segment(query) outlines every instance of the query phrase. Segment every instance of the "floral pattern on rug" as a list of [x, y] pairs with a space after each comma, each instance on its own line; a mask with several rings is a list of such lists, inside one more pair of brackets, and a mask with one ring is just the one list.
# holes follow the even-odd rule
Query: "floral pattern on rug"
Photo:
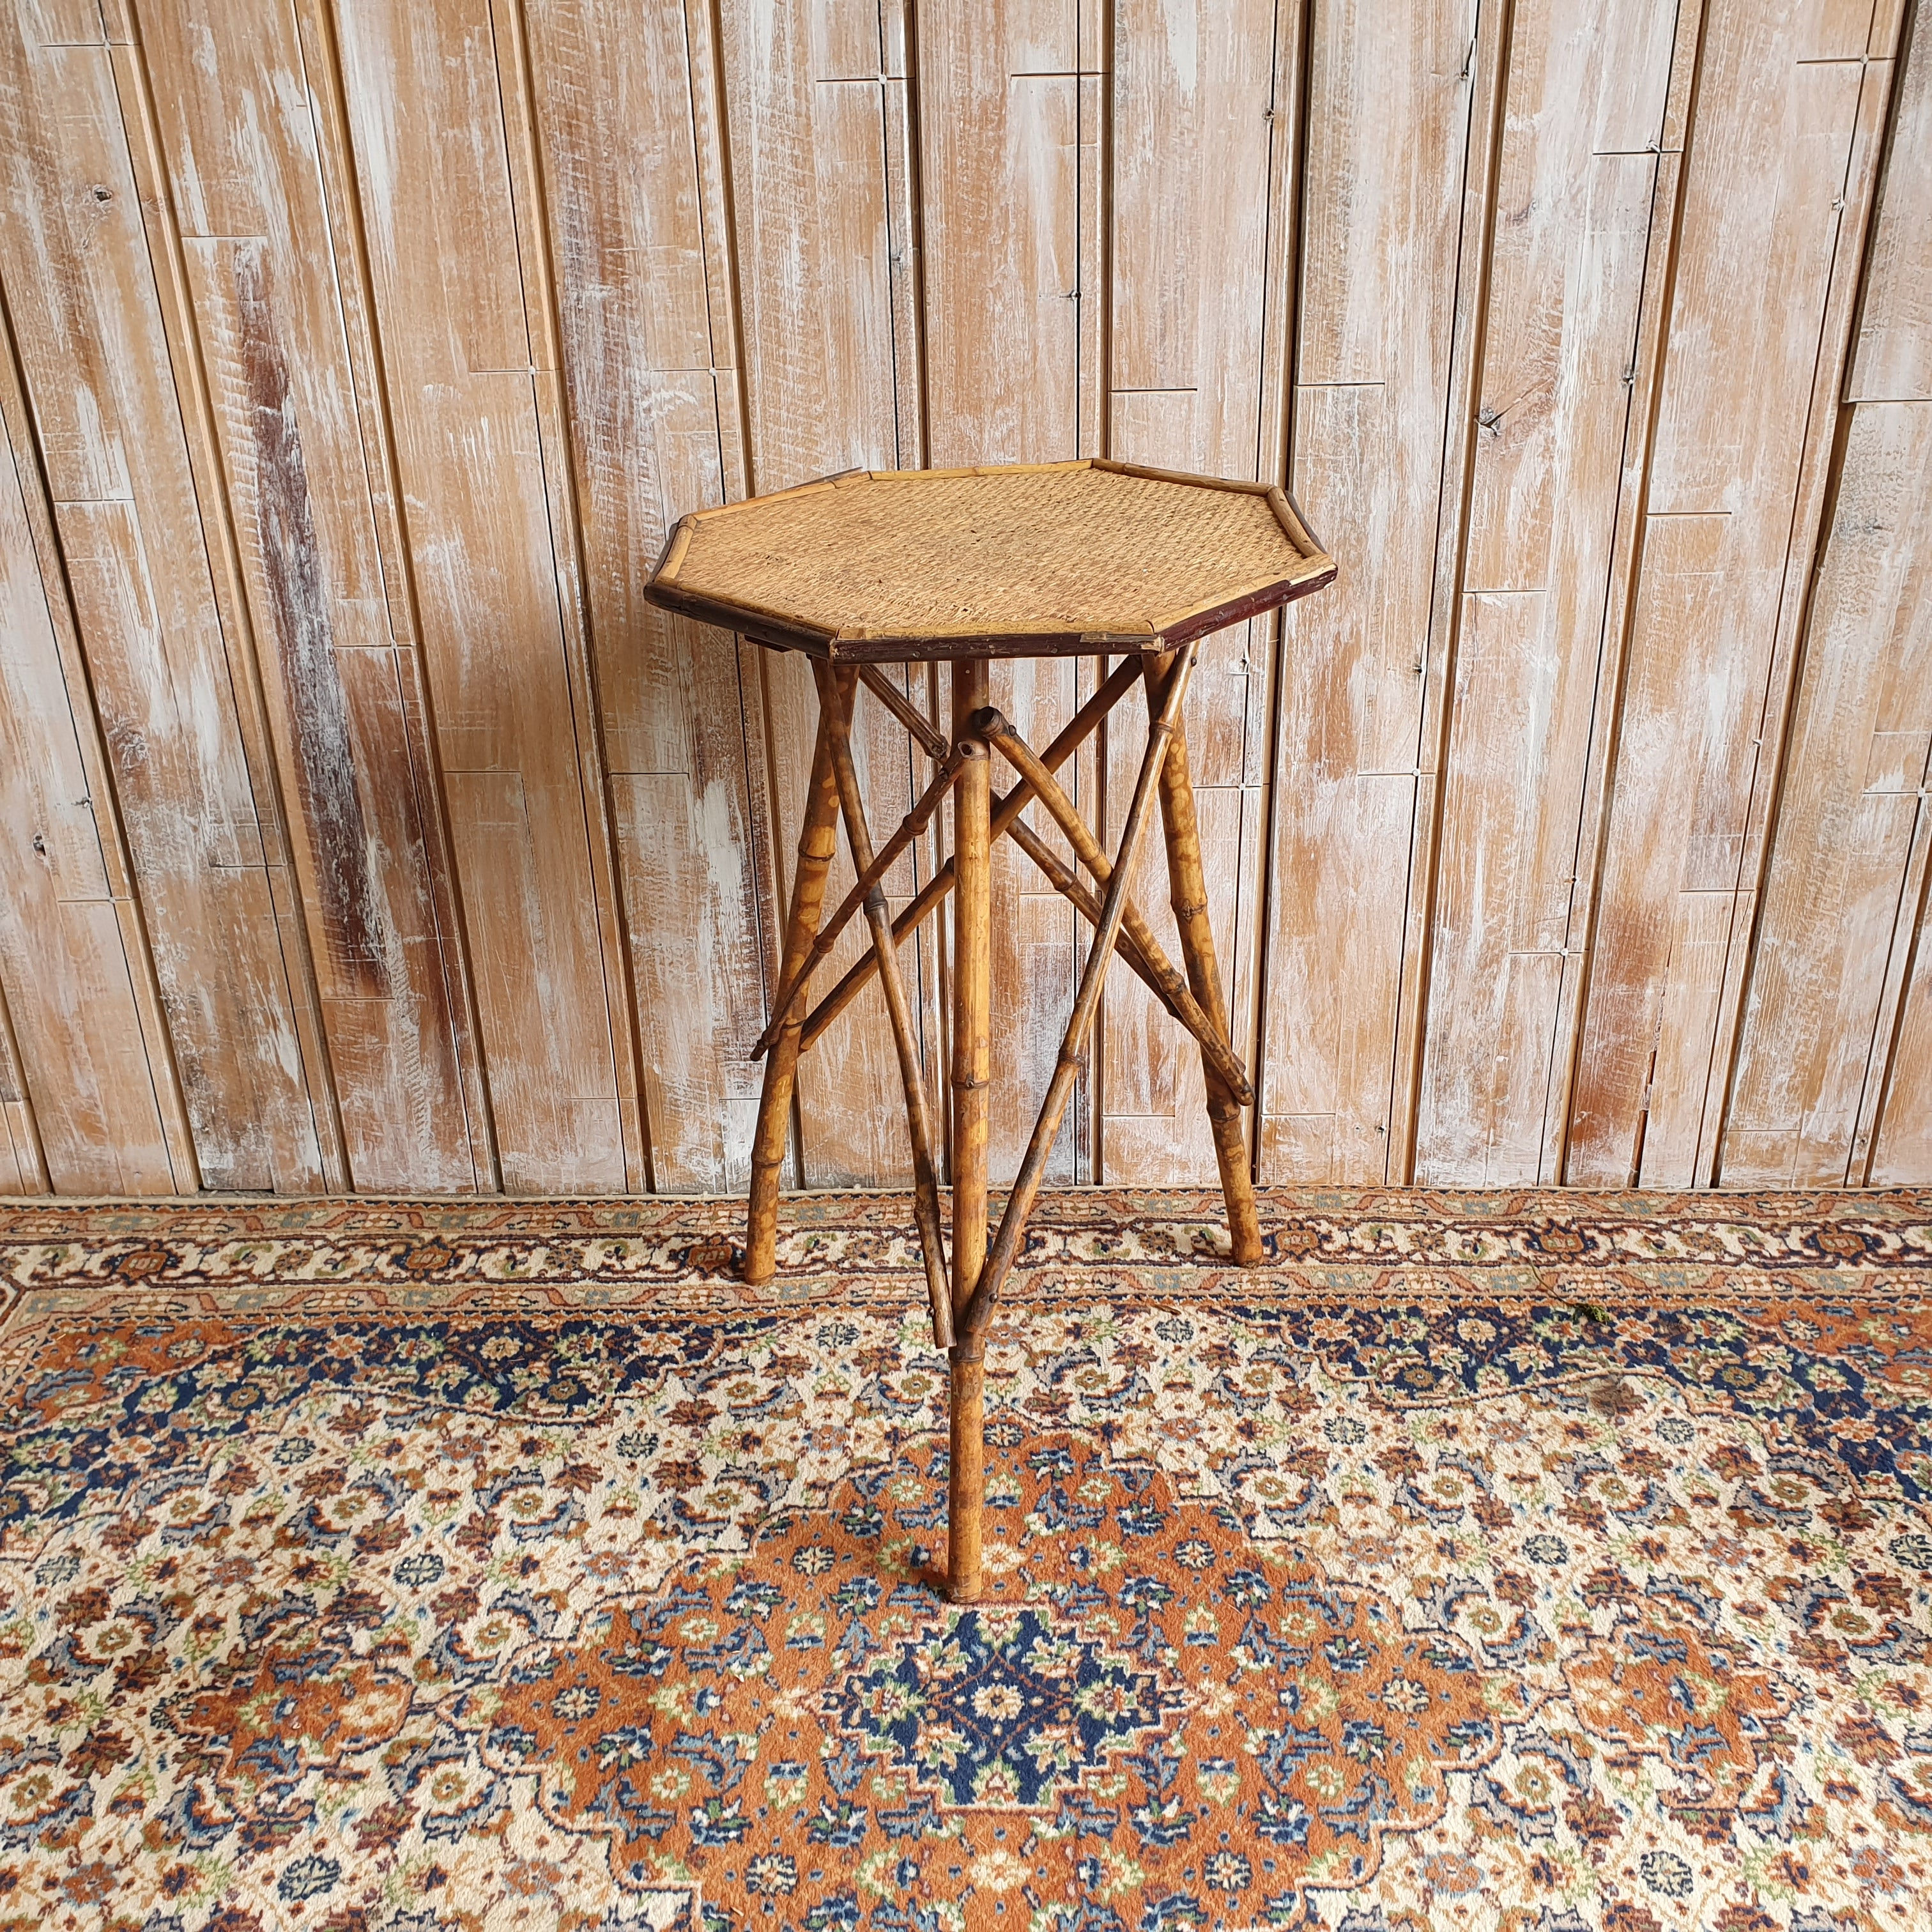
[[[228, 1252], [193, 1281], [112, 1264], [142, 1243], [180, 1258], [214, 1241], [316, 1243], [314, 1231], [224, 1232], [215, 1208], [125, 1210], [145, 1224], [16, 1228], [0, 1502], [0, 1926], [199, 1932], [770, 1928], [770, 1932], [1180, 1932], [1180, 1928], [1507, 1927], [1525, 1932], [1794, 1932], [1922, 1924], [1932, 1886], [1932, 1271], [1917, 1266], [1922, 1197], [1810, 1197], [1790, 1214], [1571, 1204], [1541, 1227], [1400, 1196], [1320, 1213], [1376, 1280], [1345, 1295], [1225, 1269], [1194, 1236], [1196, 1198], [1147, 1197], [1109, 1234], [1088, 1195], [1049, 1203], [1054, 1240], [1168, 1246], [1160, 1262], [1043, 1261], [1016, 1285], [988, 1347], [987, 1600], [944, 1600], [945, 1384], [910, 1271], [873, 1266], [903, 1203], [808, 1203], [788, 1288], [828, 1250], [856, 1254], [856, 1276], [760, 1306], [729, 1294], [710, 1250], [734, 1224], [721, 1204], [650, 1211], [653, 1276], [600, 1307], [580, 1271], [547, 1262], [486, 1286], [468, 1278], [463, 1243], [508, 1238], [421, 1209], [456, 1265], [326, 1283]], [[1525, 1274], [1530, 1240], [1619, 1228], [1590, 1281]], [[1494, 1243], [1490, 1263], [1444, 1257], [1475, 1232]], [[1388, 1267], [1391, 1226], [1424, 1260]]]

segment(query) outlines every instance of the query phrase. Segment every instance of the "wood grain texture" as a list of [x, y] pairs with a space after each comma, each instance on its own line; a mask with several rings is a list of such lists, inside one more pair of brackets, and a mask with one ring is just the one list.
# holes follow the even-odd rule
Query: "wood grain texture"
[[1408, 864], [1416, 821], [1429, 630], [1449, 399], [1464, 184], [1475, 82], [1476, 6], [1453, 4], [1318, 8], [1310, 25], [1291, 480], [1318, 531], [1347, 530], [1355, 566], [1287, 619], [1278, 693], [1259, 1166], [1263, 1180], [1387, 1178]]
[[[1932, 548], [1932, 5], [1812, 0], [988, 0], [968, 10], [887, 0], [235, 0], [212, 13], [146, 0], [0, 1], [0, 1190], [736, 1190], [746, 1181], [816, 706], [804, 664], [658, 612], [641, 593], [679, 516], [844, 468], [1113, 457], [1288, 484], [1342, 564], [1338, 584], [1288, 614], [1208, 640], [1184, 710], [1219, 982], [1258, 1093], [1252, 1154], [1262, 1180], [1775, 1185], [1932, 1180], [1932, 658], [1924, 556]], [[1047, 1179], [1205, 1183], [1216, 1172], [1198, 1052], [1131, 973], [1114, 973]], [[1014, 1175], [1072, 1004], [1087, 928], [1010, 840], [991, 855], [991, 1182]], [[910, 1176], [892, 1036], [870, 987], [800, 1064], [784, 1181], [902, 1185]], [[877, 692], [859, 695], [852, 760], [875, 839], [898, 824], [932, 768]], [[1066, 792], [1112, 844], [1144, 743], [1134, 699], [1061, 770]], [[990, 696], [1037, 748], [1098, 686], [1102, 660], [999, 665]], [[902, 950], [911, 1033], [928, 1087], [952, 1058], [949, 918]], [[950, 806], [891, 868], [887, 910], [906, 908], [950, 844]], [[947, 716], [951, 672], [890, 673], [918, 716]], [[1139, 905], [1178, 956], [1167, 896], [1144, 874]], [[856, 920], [818, 977], [821, 994], [864, 945]]]
[[[1083, 73], [1098, 72], [1099, 30], [1075, 8], [1042, 0], [1000, 0], [978, 19], [942, 8], [920, 16], [918, 48], [928, 460], [934, 466], [1065, 460], [1083, 454], [1082, 344], [1093, 341], [1100, 291], [1083, 284], [1083, 240], [1105, 214], [1082, 196], [1093, 154], [1082, 142]], [[1007, 841], [992, 856], [992, 997], [994, 1034], [1013, 1046], [994, 1061], [988, 1171], [997, 1186], [1017, 1172], [1071, 1007], [1082, 951], [1076, 916]], [[1036, 746], [1060, 730], [1096, 682], [1092, 664], [1072, 659], [1028, 659], [995, 667], [991, 700]], [[1090, 1178], [1090, 1093], [1082, 1093], [1070, 1108], [1046, 1172], [1054, 1184]], [[1070, 768], [1069, 790], [1092, 816], [1097, 775], [1090, 753]]]
[[[1711, 1088], [1725, 1079], [1724, 1023], [1733, 934], [1753, 916], [1747, 854], [1760, 742], [1772, 694], [1815, 381], [1834, 356], [1826, 338], [1826, 309], [1860, 102], [1868, 16], [1835, 25], [1842, 45], [1813, 39], [1813, 9], [1713, 4], [1706, 18], [1666, 367], [1650, 473], [1640, 586], [1631, 634], [1567, 1175], [1582, 1184], [1683, 1185], [1711, 1178]], [[1762, 290], [1761, 300], [1739, 308], [1726, 294], [1744, 285]]]
[[1932, 922], [1924, 883], [1925, 868], [1922, 856], [1918, 862], [1919, 896], [1912, 944], [1906, 964], [1908, 975], [1902, 1005], [1901, 1020], [1876, 1099], [1876, 1119], [1871, 1155], [1862, 1178], [1875, 1186], [1910, 1184], [1932, 1168]]
[[[1924, 244], [1929, 224], [1932, 224], [1932, 10], [1919, 4], [1913, 8], [1913, 37], [1898, 76], [1890, 151], [1869, 251], [1864, 303], [1846, 397], [1851, 401], [1917, 398], [1932, 394], [1932, 252]], [[1880, 6], [1873, 27], [1875, 41], [1884, 30], [1886, 14], [1896, 18], [1898, 8]], [[1889, 38], [1874, 54], [1889, 50]]]
[[755, 862], [754, 804], [766, 782], [757, 663], [723, 637], [647, 607], [640, 593], [670, 525], [686, 512], [744, 494], [733, 310], [720, 272], [728, 244], [710, 90], [708, 12], [541, 2], [530, 17], [534, 106], [548, 195], [572, 462], [583, 524], [586, 587], [630, 943], [656, 1186], [677, 1191], [741, 1186], [748, 1168], [760, 1081], [747, 1051], [764, 1023], [764, 998], [776, 964], [770, 886]]
[[1882, 1079], [1890, 1035], [1882, 1010], [1896, 1004], [1921, 892], [1928, 748], [1932, 748], [1932, 402], [1857, 404], [1848, 434], [1835, 512], [1816, 590], [1786, 776], [1757, 940], [1741, 1055], [1730, 1106], [1720, 1175], [1727, 1185], [1843, 1185], [1863, 1163], [1856, 1142], [1862, 1103], [1872, 1082]]
[[448, 995], [457, 974], [436, 920], [407, 723], [345, 333], [334, 279], [308, 271], [331, 242], [316, 128], [296, 22], [285, 8], [267, 4], [229, 8], [193, 32], [173, 9], [154, 9], [142, 34], [215, 415], [290, 826], [354, 1184], [367, 1190], [470, 1190], [478, 1184], [459, 1070], [460, 1028]]
[[[1932, 832], [1927, 794], [1932, 736], [1932, 360], [1914, 360], [1912, 332], [1926, 321], [1918, 242], [1932, 208], [1932, 92], [1924, 70], [1932, 49], [1932, 18], [1921, 12], [1900, 88], [1885, 188], [1878, 200], [1834, 491], [1803, 644], [1803, 658], [1726, 1127], [1720, 1175], [1726, 1185], [1862, 1182], [1868, 1172], [1909, 1170], [1928, 1095], [1916, 1015], [1908, 1009]], [[1882, 1107], [1886, 1122], [1882, 1152], [1874, 1148]]]
[[[742, 319], [750, 481], [757, 493], [784, 489], [849, 468], [919, 467], [919, 358], [902, 324], [898, 262], [914, 249], [903, 188], [912, 166], [907, 118], [890, 104], [904, 94], [903, 24], [896, 11], [821, 1], [794, 11], [740, 3], [722, 9]], [[797, 1090], [800, 1172], [808, 1186], [908, 1182], [911, 1174], [892, 1040], [876, 992], [835, 1024], [800, 1068]], [[810, 668], [802, 658], [760, 652], [773, 802], [780, 826], [796, 825], [802, 810], [817, 710]], [[908, 811], [927, 774], [902, 728], [872, 698], [860, 696], [854, 722], [853, 751], [874, 831], [882, 840]], [[935, 934], [922, 934], [905, 949], [904, 968], [928, 1085], [940, 1079]], [[907, 854], [886, 882], [895, 914], [932, 875], [932, 842], [926, 839]], [[867, 948], [863, 925], [854, 922], [826, 961], [820, 986], [832, 984]], [[832, 903], [843, 898], [855, 875], [842, 842], [831, 873]], [[780, 892], [790, 891], [790, 841], [779, 837]], [[911, 693], [922, 708], [929, 700], [922, 668]]]
[[1570, 939], [1585, 775], [1596, 706], [1620, 472], [1630, 421], [1632, 376], [1677, 10], [1673, 0], [1636, 0], [1606, 8], [1541, 0], [1515, 9], [1484, 338], [1431, 926], [1427, 1048], [1420, 1101], [1414, 1178], [1426, 1184], [1506, 1185], [1554, 1178], [1562, 1138], [1547, 1104], [1554, 1066], [1568, 1053], [1558, 1033], [1558, 997]]
[[[1121, 460], [1250, 479], [1273, 475], [1279, 425], [1266, 415], [1262, 369], [1270, 229], [1287, 218], [1270, 148], [1293, 134], [1276, 104], [1293, 97], [1273, 0], [1227, 6], [1202, 2], [1180, 10], [1129, 4], [1115, 15], [1112, 90], [1114, 135], [1111, 220], [1110, 454]], [[1224, 1000], [1234, 1018], [1234, 1051], [1252, 1058], [1262, 847], [1255, 832], [1264, 821], [1268, 691], [1274, 617], [1232, 627], [1208, 641], [1188, 692], [1185, 726]], [[1213, 1180], [1217, 1173], [1198, 1049], [1142, 987], [1116, 974], [1102, 1010], [1100, 1147], [1102, 1170], [1114, 1181]], [[1109, 719], [1105, 742], [1108, 846], [1116, 840], [1144, 746], [1142, 706], [1132, 703]], [[1170, 958], [1181, 950], [1166, 894], [1148, 884], [1137, 898]]]
[[65, 588], [44, 579], [28, 519], [20, 452], [10, 438], [0, 460], [0, 993], [9, 1016], [0, 1102], [8, 1118], [15, 1190], [136, 1195], [174, 1192], [176, 1181], [146, 1052], [125, 944], [79, 741], [93, 720], [87, 693], [69, 692], [51, 607]]
[[256, 802], [157, 287], [110, 55], [100, 47], [28, 44], [16, 16], [0, 16], [0, 93], [8, 116], [8, 189], [0, 216], [0, 262], [94, 699], [153, 941], [153, 960], [205, 1184], [304, 1192], [322, 1184], [322, 1161], [268, 874], [272, 860]]
[[514, 1191], [621, 1191], [626, 1179], [615, 1054], [544, 470], [494, 33], [483, 0], [404, 8], [361, 0], [338, 11], [346, 96], [418, 599], [504, 1184]]

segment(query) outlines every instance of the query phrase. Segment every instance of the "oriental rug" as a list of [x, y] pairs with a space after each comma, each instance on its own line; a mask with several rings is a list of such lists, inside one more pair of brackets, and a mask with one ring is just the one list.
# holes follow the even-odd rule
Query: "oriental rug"
[[0, 1926], [152, 1932], [1158, 1932], [1270, 1927], [1560, 1932], [1815, 1932], [1932, 1922], [1932, 1195], [1638, 1196], [1275, 1191], [1263, 1198], [1268, 1266], [1232, 1269], [1212, 1194], [1088, 1191], [1046, 1199], [988, 1351], [988, 1600], [956, 1608], [934, 1587], [944, 1546], [944, 1361], [932, 1351], [906, 1199], [832, 1194], [788, 1201], [778, 1281], [754, 1292], [734, 1280], [733, 1202], [258, 1203], [0, 1207]]

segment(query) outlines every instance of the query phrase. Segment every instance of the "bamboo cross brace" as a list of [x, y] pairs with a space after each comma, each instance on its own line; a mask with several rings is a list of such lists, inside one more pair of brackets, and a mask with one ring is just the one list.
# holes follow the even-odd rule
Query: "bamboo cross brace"
[[[1150, 958], [1131, 932], [1122, 932], [1118, 955], [1141, 979], [1169, 1015], [1199, 1042], [1204, 1058], [1241, 1107], [1252, 1104], [1253, 1094], [1241, 1063], [1218, 1032], [1210, 1013], [1199, 1004], [1190, 988], [1157, 946]], [[1009, 833], [1058, 890], [1070, 902], [1090, 926], [1098, 928], [1102, 905], [1022, 818], [1010, 826]]]
[[[764, 1055], [777, 1041], [813, 972], [832, 949], [846, 925], [902, 854], [923, 831], [943, 798], [956, 781], [963, 760], [956, 751], [948, 755], [911, 811], [876, 856], [858, 869], [860, 875], [853, 888], [816, 935], [797, 970], [787, 977], [769, 1024], [754, 1045], [751, 1056], [754, 1060]], [[801, 1039], [801, 1054], [809, 1042]]]
[[821, 708], [826, 716], [831, 762], [854, 866], [868, 885], [862, 902], [880, 970], [904, 1088], [915, 1183], [915, 1204], [936, 1342], [949, 1348], [952, 1341], [951, 1294], [945, 1270], [928, 1108], [904, 987], [900, 976], [883, 888], [875, 878], [880, 868], [874, 859], [850, 743], [850, 725], [855, 681], [850, 670], [837, 670], [821, 661], [814, 664]]
[[[1138, 908], [1130, 900], [1123, 910], [1124, 934], [1170, 984], [1171, 1009], [1199, 1042], [1211, 1067], [1243, 1106], [1252, 1104], [1253, 1092], [1245, 1070], [1224, 1034], [1169, 962]], [[995, 711], [982, 721], [986, 737], [1028, 784], [1066, 837], [1082, 863], [1102, 887], [1108, 884], [1114, 871], [1096, 841], [1057, 781], [1004, 717]]]
[[[1126, 815], [1116, 860], [1109, 870], [1106, 900], [1048, 1091], [970, 1300], [955, 1319], [962, 1348], [977, 1348], [1030, 1216], [1072, 1086], [1082, 1065], [1109, 960], [1125, 922], [1134, 867], [1196, 653], [1192, 644], [1180, 646], [1159, 715], [1150, 722], [1146, 752]], [[994, 743], [991, 723], [998, 714], [982, 712], [973, 722]]]
[[[1040, 762], [1049, 771], [1056, 770], [1082, 744], [1141, 675], [1137, 658], [1125, 658], [1040, 755]], [[868, 953], [860, 958], [803, 1022], [800, 1052], [808, 1050], [868, 982], [878, 968], [875, 958]], [[932, 914], [955, 888], [956, 861], [949, 856], [934, 877], [892, 923], [895, 944], [902, 944]], [[994, 802], [992, 836], [995, 841], [1010, 830], [1034, 794], [1024, 782]]]
[[925, 718], [875, 665], [866, 664], [860, 667], [860, 678], [923, 748], [929, 758], [937, 761], [946, 757], [949, 748], [948, 741], [928, 719]]

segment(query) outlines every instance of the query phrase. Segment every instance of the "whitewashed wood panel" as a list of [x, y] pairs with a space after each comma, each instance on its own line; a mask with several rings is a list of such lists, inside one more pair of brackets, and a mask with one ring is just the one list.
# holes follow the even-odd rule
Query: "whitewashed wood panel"
[[544, 170], [588, 605], [629, 940], [655, 1185], [664, 1190], [699, 1191], [739, 1186], [747, 1170], [759, 1075], [746, 1054], [760, 1028], [772, 974], [770, 886], [756, 856], [754, 806], [766, 782], [756, 665], [725, 636], [654, 610], [641, 595], [671, 525], [685, 512], [744, 494], [733, 304], [721, 278], [729, 253], [707, 59], [708, 12], [542, 0], [530, 10], [533, 104]]
[[1860, 94], [1869, 17], [1818, 22], [1814, 8], [1723, 2], [1707, 9], [1664, 384], [1650, 472], [1641, 587], [1630, 642], [1568, 1159], [1568, 1178], [1588, 1184], [1684, 1185], [1710, 1176], [1706, 1099], [1726, 1076], [1720, 1029], [1733, 935], [1750, 931], [1747, 848], [1761, 733], [1766, 729], [1792, 532]]
[[1916, 1014], [1906, 1008], [1932, 835], [1926, 794], [1932, 749], [1932, 366], [1913, 341], [1926, 322], [1922, 236], [1932, 208], [1932, 18], [1921, 14], [1900, 85], [1886, 178], [1876, 210], [1849, 392], [1852, 401], [1810, 616], [1725, 1134], [1720, 1178], [1726, 1185], [1834, 1184], [1910, 1169], [1928, 1093]]
[[[1914, 36], [1898, 76], [1890, 151], [1868, 259], [1863, 309], [1846, 397], [1850, 401], [1922, 398], [1932, 394], [1932, 250], [1925, 239], [1932, 223], [1932, 15], [1923, 7], [1914, 8]], [[1881, 7], [1873, 25], [1875, 43], [1898, 16], [1897, 7]], [[1888, 51], [1888, 40], [1874, 52]]]
[[1648, 248], [1677, 8], [1673, 0], [1628, 0], [1610, 8], [1548, 0], [1514, 14], [1474, 451], [1436, 868], [1426, 1034], [1414, 1178], [1432, 1185], [1504, 1185], [1555, 1178], [1562, 1135], [1547, 1106], [1555, 1067], [1568, 1055], [1558, 1031], [1558, 1000], [1570, 943], [1588, 752], [1596, 710], [1620, 474], [1630, 418], [1636, 327]]
[[322, 1163], [268, 870], [269, 862], [237, 710], [230, 638], [224, 637], [111, 54], [102, 46], [28, 44], [17, 16], [0, 14], [7, 183], [0, 218], [0, 262], [98, 712], [152, 937], [154, 962], [202, 1181], [209, 1186], [305, 1192], [322, 1185]]
[[[1254, 1144], [1264, 1180], [1758, 1184], [1932, 1180], [1932, 722], [1924, 558], [1932, 493], [1932, 10], [1890, 0], [1402, 0], [1397, 5], [1003, 0], [913, 13], [904, 1], [238, 0], [212, 16], [118, 0], [0, 0], [0, 280], [13, 332], [0, 402], [14, 461], [0, 476], [0, 1189], [733, 1190], [743, 1184], [814, 704], [806, 665], [654, 611], [642, 590], [679, 515], [844, 467], [1115, 456], [1287, 482], [1341, 560], [1339, 584], [1286, 616], [1209, 640], [1186, 712], [1223, 982], [1263, 1099]], [[1210, 1178], [1196, 1052], [1121, 973], [1052, 1177], [1157, 1184]], [[997, 862], [995, 1177], [1018, 1162], [1086, 949], [1075, 914], [1010, 848]], [[897, 1070], [876, 993], [866, 994], [802, 1070], [794, 1182], [902, 1184], [908, 1174]], [[928, 767], [875, 700], [861, 697], [856, 751], [877, 838], [897, 823]], [[1095, 661], [1003, 668], [994, 697], [1038, 745], [1095, 686]], [[1138, 698], [1066, 775], [1106, 833], [1116, 832], [1144, 731]], [[904, 950], [932, 1081], [945, 1066], [943, 923]], [[944, 826], [888, 881], [896, 911], [931, 874]], [[1171, 940], [1157, 844], [1137, 896]], [[950, 674], [918, 670], [903, 688], [944, 718]]]
[[[1112, 84], [1114, 148], [1111, 223], [1110, 454], [1122, 460], [1250, 479], [1277, 475], [1279, 396], [1264, 397], [1270, 226], [1289, 218], [1270, 158], [1272, 142], [1292, 140], [1281, 21], [1274, 4], [1208, 4], [1180, 10], [1129, 4], [1116, 14]], [[1243, 830], [1263, 814], [1273, 620], [1237, 626], [1208, 640], [1189, 689], [1184, 724], [1202, 830], [1202, 855], [1235, 1052], [1252, 1061], [1262, 847]], [[1216, 1172], [1198, 1048], [1137, 980], [1121, 972], [1108, 985], [1100, 1036], [1102, 1172], [1112, 1181], [1213, 1180]], [[1144, 747], [1144, 705], [1135, 699], [1117, 711], [1106, 733], [1107, 843], [1116, 841]], [[1160, 843], [1150, 832], [1136, 897], [1173, 961], [1180, 960]]]
[[1856, 1146], [1862, 1104], [1872, 1082], [1882, 1081], [1892, 1030], [1880, 1022], [1886, 1004], [1895, 1006], [1921, 892], [1928, 747], [1932, 746], [1932, 402], [1858, 404], [1846, 441], [1836, 510], [1816, 588], [1720, 1170], [1726, 1185], [1844, 1185], [1864, 1150]]
[[342, 61], [412, 561], [504, 1184], [514, 1191], [621, 1191], [626, 1180], [614, 1042], [545, 479], [492, 22], [482, 0], [410, 8], [359, 0], [337, 10]]
[[[920, 14], [917, 36], [928, 460], [935, 466], [1065, 460], [1083, 452], [1082, 350], [1102, 290], [1082, 284], [1083, 243], [1106, 212], [1083, 202], [1082, 70], [1098, 62], [1099, 38], [1070, 0], [997, 0], [977, 14], [944, 8]], [[994, 1054], [988, 1161], [996, 1186], [1018, 1168], [1072, 999], [1078, 968], [1077, 917], [1016, 848], [1006, 841], [994, 852], [992, 890], [994, 1037], [1018, 1048]], [[1091, 688], [1092, 668], [1066, 659], [1030, 659], [994, 668], [992, 700], [1036, 746], [1048, 742]], [[1056, 1183], [1088, 1176], [1078, 1150], [1090, 1119], [1091, 1093], [1082, 1080], [1047, 1171]], [[1063, 778], [1090, 814], [1095, 787], [1090, 755], [1069, 766]], [[1044, 813], [1030, 819], [1069, 857]], [[1011, 782], [996, 759], [996, 784]]]
[[[894, 199], [911, 169], [908, 127], [890, 104], [904, 83], [887, 50], [903, 45], [896, 9], [820, 0], [796, 11], [740, 3], [722, 10], [743, 332], [750, 482], [758, 492], [782, 489], [850, 468], [919, 467], [919, 359], [914, 340], [902, 340], [901, 262], [910, 256], [910, 206]], [[800, 1172], [808, 1185], [910, 1181], [910, 1152], [897, 1060], [881, 996], [873, 988], [835, 1023], [799, 1070]], [[813, 754], [818, 706], [809, 665], [798, 656], [760, 652], [777, 824], [795, 827]], [[854, 715], [854, 753], [876, 846], [896, 827], [929, 776], [929, 767], [883, 706], [861, 694]], [[929, 926], [902, 953], [931, 1091], [940, 1081], [937, 928]], [[932, 840], [911, 850], [885, 883], [896, 913], [932, 875]], [[854, 918], [814, 982], [822, 992], [870, 946], [863, 916]], [[842, 900], [855, 878], [842, 832], [828, 885], [827, 911]], [[781, 832], [773, 842], [781, 904], [792, 891], [795, 840]], [[916, 702], [926, 706], [928, 676], [920, 667], [914, 680]]]
[[1876, 1185], [1924, 1184], [1924, 1178], [1932, 1171], [1932, 923], [1924, 886], [1924, 866], [1919, 864], [1920, 894], [1910, 960], [1910, 976], [1904, 993], [1900, 1024], [1875, 1096], [1876, 1124], [1871, 1156], [1861, 1178]]
[[1343, 563], [1336, 584], [1288, 615], [1278, 695], [1259, 1171], [1269, 1180], [1388, 1178], [1411, 846], [1416, 832], [1424, 694], [1450, 395], [1458, 256], [1476, 70], [1477, 7], [1452, 4], [1318, 8], [1310, 22], [1297, 361], [1289, 461], [1296, 496]]
[[172, 12], [153, 20], [143, 38], [220, 442], [331, 1054], [352, 1184], [368, 1190], [470, 1190], [478, 1184], [458, 1063], [465, 1030], [451, 1010], [462, 962], [437, 921], [415, 775], [429, 750], [408, 729], [336, 277], [311, 266], [332, 261], [316, 127], [296, 20], [286, 8], [264, 1], [226, 9], [194, 28]]
[[4, 1094], [17, 1189], [136, 1195], [172, 1192], [176, 1184], [79, 735], [93, 724], [87, 693], [69, 691], [50, 603], [65, 592], [44, 579], [28, 519], [19, 452], [9, 440], [0, 453], [0, 988], [8, 1014]]

